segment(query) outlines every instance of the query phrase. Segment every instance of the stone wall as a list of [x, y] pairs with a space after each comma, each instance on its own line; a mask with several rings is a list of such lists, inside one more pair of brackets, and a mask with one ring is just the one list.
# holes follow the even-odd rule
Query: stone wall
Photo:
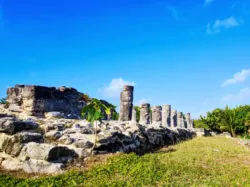
[[79, 100], [80, 93], [75, 89], [71, 88], [61, 87], [57, 89], [54, 87], [48, 87], [29, 85], [16, 85], [16, 86], [7, 90], [7, 96], [8, 110], [12, 112], [21, 113], [25, 113], [32, 116], [43, 116], [47, 112], [56, 111], [74, 115], [79, 116], [81, 108], [85, 105], [85, 102]]
[[[61, 112], [66, 114], [79, 116], [81, 108], [86, 104], [78, 98], [82, 94], [72, 88], [62, 87], [58, 89], [39, 86], [30, 86], [18, 85], [13, 88], [8, 88], [8, 110], [15, 113], [25, 113], [29, 116], [37, 116], [30, 120], [22, 120], [14, 116], [0, 114], [0, 163], [3, 168], [10, 170], [23, 170], [30, 173], [34, 172], [45, 173], [49, 173], [62, 172], [62, 168], [73, 160], [78, 157], [83, 158], [90, 156], [92, 151], [96, 154], [112, 153], [117, 152], [134, 152], [138, 154], [142, 154], [153, 151], [162, 147], [175, 144], [179, 142], [190, 139], [196, 135], [192, 127], [193, 121], [188, 113], [184, 122], [183, 114], [172, 109], [170, 105], [158, 106], [152, 107], [152, 116], [151, 118], [150, 104], [146, 103], [141, 105], [140, 116], [140, 122], [136, 123], [136, 112], [133, 106], [133, 95], [134, 87], [130, 86], [125, 86], [121, 94], [120, 117], [120, 121], [112, 121], [109, 116], [104, 116], [108, 121], [98, 122], [96, 129], [87, 121], [82, 119], [69, 119], [60, 115]], [[92, 150], [95, 140], [95, 132], [97, 132], [97, 146]], [[101, 102], [108, 104], [104, 101]]]
[[[20, 120], [13, 117], [1, 116], [0, 119], [0, 163], [1, 167], [10, 170], [23, 170], [29, 173], [53, 173], [62, 172], [64, 167], [72, 162], [76, 158], [85, 158], [91, 155], [91, 150], [94, 144], [95, 138], [95, 130], [91, 124], [85, 120], [69, 119], [60, 118], [56, 119], [41, 118], [36, 120]], [[142, 154], [156, 150], [164, 146], [173, 145], [179, 142], [190, 139], [195, 136], [195, 133], [187, 129], [171, 129], [151, 124], [147, 124], [143, 125], [128, 121], [124, 122], [118, 121], [104, 121], [98, 124], [97, 129], [97, 134], [98, 140], [97, 145], [92, 152], [95, 154], [100, 154], [120, 152], [126, 152], [124, 153], [134, 152], [138, 154]]]

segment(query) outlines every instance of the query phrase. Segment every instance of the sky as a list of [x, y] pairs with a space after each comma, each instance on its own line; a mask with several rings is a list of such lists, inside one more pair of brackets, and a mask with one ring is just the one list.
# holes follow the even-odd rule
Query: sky
[[152, 105], [172, 104], [172, 108], [185, 113], [190, 112], [192, 116], [196, 118], [215, 108], [228, 105], [232, 107], [243, 104], [250, 104], [250, 0], [118, 0], [93, 0], [89, 1], [81, 0], [64, 0], [56, 1], [42, 0], [0, 0], [0, 97], [6, 97], [6, 89], [17, 84], [26, 84], [50, 86], [66, 86], [73, 87], [93, 97], [108, 100], [119, 107], [119, 93], [124, 84], [135, 85], [134, 100], [135, 106], [148, 101]]

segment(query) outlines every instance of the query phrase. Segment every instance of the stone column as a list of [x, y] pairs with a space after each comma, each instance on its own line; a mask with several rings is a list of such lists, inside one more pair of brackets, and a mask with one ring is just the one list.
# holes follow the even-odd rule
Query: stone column
[[177, 126], [178, 128], [182, 128], [182, 121], [183, 117], [182, 119], [182, 114], [183, 113], [179, 112], [177, 114]]
[[146, 103], [141, 105], [140, 114], [140, 124], [150, 124], [150, 104]]
[[185, 127], [189, 129], [190, 129], [191, 125], [191, 118], [190, 113], [187, 113], [185, 117], [186, 117], [186, 121], [185, 119], [186, 124]]
[[182, 116], [181, 121], [181, 128], [185, 128], [185, 121], [184, 116]]
[[120, 95], [120, 121], [131, 121], [132, 117], [133, 103], [133, 94], [134, 88], [133, 86], [129, 86], [125, 85]]
[[133, 106], [132, 115], [132, 122], [136, 122], [136, 110]]
[[173, 110], [171, 114], [171, 128], [173, 128], [177, 127], [177, 110]]
[[171, 105], [163, 105], [162, 108], [162, 123], [163, 127], [171, 127]]
[[152, 123], [161, 123], [162, 121], [162, 107], [160, 106], [155, 106], [153, 107], [152, 108]]

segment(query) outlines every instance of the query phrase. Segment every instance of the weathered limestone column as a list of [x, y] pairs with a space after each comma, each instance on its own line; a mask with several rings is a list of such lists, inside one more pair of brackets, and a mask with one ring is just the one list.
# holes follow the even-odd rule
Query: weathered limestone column
[[171, 128], [173, 128], [177, 127], [177, 110], [173, 110], [171, 114]]
[[188, 113], [184, 116], [186, 117], [185, 123], [186, 121], [186, 126], [185, 127], [189, 129], [191, 128], [191, 118], [190, 113]]
[[163, 105], [162, 108], [162, 123], [163, 127], [171, 127], [171, 105]]
[[135, 107], [133, 107], [132, 114], [132, 122], [136, 122], [136, 111]]
[[185, 120], [183, 115], [182, 114], [181, 123], [181, 128], [185, 128]]
[[152, 108], [152, 123], [161, 123], [162, 121], [162, 107], [160, 106], [155, 106], [153, 107]]
[[140, 124], [150, 124], [150, 104], [146, 103], [141, 105], [140, 114]]
[[133, 102], [133, 94], [134, 88], [135, 87], [126, 85], [123, 89], [120, 95], [120, 121], [130, 121], [132, 118]]
[[179, 112], [177, 114], [177, 126], [178, 128], [182, 128], [182, 123], [183, 117], [182, 119], [182, 114], [183, 113]]

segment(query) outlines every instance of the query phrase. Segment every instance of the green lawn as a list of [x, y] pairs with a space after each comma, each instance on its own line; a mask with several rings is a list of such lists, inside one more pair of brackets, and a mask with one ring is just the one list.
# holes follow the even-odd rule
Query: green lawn
[[239, 145], [233, 140], [221, 137], [199, 137], [172, 147], [165, 148], [155, 153], [138, 156], [134, 154], [122, 154], [110, 157], [106, 162], [94, 164], [86, 171], [74, 171], [68, 172], [62, 175], [47, 177], [33, 178], [26, 178], [26, 179], [7, 176], [0, 176], [0, 186], [83, 186], [170, 186], [244, 186], [250, 186], [250, 149]]

